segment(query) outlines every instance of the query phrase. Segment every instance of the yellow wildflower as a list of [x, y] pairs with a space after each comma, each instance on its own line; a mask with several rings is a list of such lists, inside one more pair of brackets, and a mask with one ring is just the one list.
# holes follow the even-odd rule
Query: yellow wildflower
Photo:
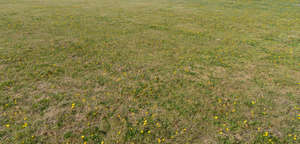
[[250, 102], [254, 105], [256, 102], [254, 101]]
[[158, 143], [161, 143], [161, 139], [159, 138], [157, 139]]
[[270, 134], [267, 132], [265, 132], [264, 135], [266, 137]]
[[72, 107], [70, 108], [74, 109], [75, 107], [75, 103], [72, 103]]
[[218, 116], [214, 116], [214, 119], [218, 119]]
[[83, 135], [80, 137], [83, 139], [86, 137]]
[[28, 125], [26, 122], [23, 124], [23, 128], [26, 128]]

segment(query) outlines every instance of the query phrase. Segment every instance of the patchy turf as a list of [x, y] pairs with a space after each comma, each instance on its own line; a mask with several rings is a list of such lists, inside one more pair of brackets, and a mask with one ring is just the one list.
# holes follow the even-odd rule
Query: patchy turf
[[168, 144], [229, 143], [299, 143], [300, 114], [300, 1], [290, 0], [123, 0], [0, 0], [0, 143], [6, 144], [13, 143], [33, 144], [38, 143], [57, 143], [120, 144], [164, 143]]

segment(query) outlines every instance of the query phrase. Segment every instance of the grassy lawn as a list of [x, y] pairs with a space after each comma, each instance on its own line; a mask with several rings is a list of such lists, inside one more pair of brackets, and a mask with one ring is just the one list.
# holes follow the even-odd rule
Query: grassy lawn
[[80, 143], [93, 144], [150, 144], [161, 143], [165, 144], [254, 143], [280, 143], [285, 144], [300, 143], [300, 1], [292, 0], [0, 0], [0, 143], [8, 144], [20, 143], [29, 144], [47, 143], [52, 144], [76, 144]]

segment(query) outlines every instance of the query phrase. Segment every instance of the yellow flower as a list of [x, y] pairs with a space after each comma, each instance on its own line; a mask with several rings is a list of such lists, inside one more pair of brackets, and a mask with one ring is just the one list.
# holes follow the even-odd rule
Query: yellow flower
[[214, 119], [218, 119], [218, 116], [214, 116]]
[[158, 143], [161, 143], [161, 139], [159, 138], [157, 139]]
[[147, 120], [144, 120], [144, 126], [147, 125]]
[[273, 139], [269, 139], [269, 142], [273, 141], [271, 140]]
[[10, 124], [8, 124], [4, 125], [8, 128], [10, 127]]
[[84, 143], [85, 144], [87, 144], [86, 140]]
[[229, 131], [229, 128], [226, 128], [226, 131]]
[[221, 131], [218, 133], [222, 135], [224, 133]]
[[26, 122], [23, 124], [23, 128], [26, 128], [28, 125]]
[[293, 136], [291, 135], [293, 134], [288, 134], [289, 137]]
[[149, 130], [148, 133], [149, 134], [152, 132]]
[[86, 137], [83, 135], [80, 137], [83, 139]]
[[156, 126], [159, 127], [160, 127], [160, 123], [156, 123]]
[[259, 131], [262, 129], [259, 127], [256, 129]]
[[264, 135], [266, 137], [270, 134], [267, 132], [265, 132]]
[[75, 103], [72, 103], [72, 107], [70, 108], [74, 109], [75, 107]]
[[256, 102], [254, 101], [250, 102], [254, 105]]
[[104, 144], [104, 141], [102, 141], [101, 144]]
[[247, 120], [244, 120], [244, 124], [248, 123], [247, 122]]
[[143, 130], [140, 131], [143, 135], [144, 131]]
[[237, 110], [233, 109], [232, 108], [232, 112], [235, 112]]

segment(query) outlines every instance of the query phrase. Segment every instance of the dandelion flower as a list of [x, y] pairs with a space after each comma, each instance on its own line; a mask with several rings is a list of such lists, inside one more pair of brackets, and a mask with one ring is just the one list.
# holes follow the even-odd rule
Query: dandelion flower
[[83, 135], [80, 137], [83, 139], [86, 137]]

